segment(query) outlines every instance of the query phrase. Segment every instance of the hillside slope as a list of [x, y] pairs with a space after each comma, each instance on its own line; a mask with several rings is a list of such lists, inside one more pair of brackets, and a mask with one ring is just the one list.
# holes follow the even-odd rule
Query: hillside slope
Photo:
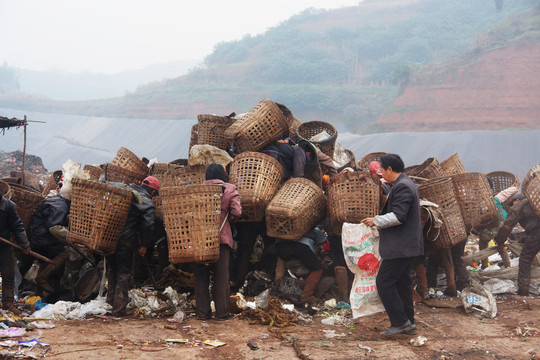
[[409, 84], [403, 92], [376, 122], [385, 130], [390, 131], [455, 130], [472, 128], [479, 129], [528, 128], [540, 128], [540, 59], [540, 43], [530, 47], [511, 46], [495, 50], [483, 55], [474, 61], [461, 60], [438, 69], [433, 69], [432, 74]]

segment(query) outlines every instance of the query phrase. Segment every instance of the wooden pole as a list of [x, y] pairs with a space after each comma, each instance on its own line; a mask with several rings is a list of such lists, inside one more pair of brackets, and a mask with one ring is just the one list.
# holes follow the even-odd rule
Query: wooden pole
[[[34, 252], [35, 251], [29, 250], [28, 249], [28, 254], [40, 260], [50, 263], [54, 262], [53, 261], [46, 257]], [[12, 246], [15, 248], [20, 250], [24, 252], [26, 250], [24, 249], [18, 245], [8, 240], [1, 237], [0, 238], [0, 242], [2, 242]]]
[[25, 168], [26, 148], [26, 144], [27, 130], [26, 132], [27, 126], [27, 119], [25, 114], [23, 121], [24, 121], [24, 136], [23, 155], [22, 163], [21, 178], [21, 185], [24, 186], [25, 184], [25, 174], [24, 176]]

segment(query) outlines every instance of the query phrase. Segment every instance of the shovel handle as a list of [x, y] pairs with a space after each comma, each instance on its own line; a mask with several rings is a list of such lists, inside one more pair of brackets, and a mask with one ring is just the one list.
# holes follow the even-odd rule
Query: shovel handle
[[18, 245], [8, 240], [1, 237], [0, 236], [0, 241], [1, 241], [14, 247], [15, 248], [20, 250], [38, 259], [49, 263], [53, 263], [53, 261], [46, 257], [35, 252], [31, 250], [26, 250], [21, 247]]

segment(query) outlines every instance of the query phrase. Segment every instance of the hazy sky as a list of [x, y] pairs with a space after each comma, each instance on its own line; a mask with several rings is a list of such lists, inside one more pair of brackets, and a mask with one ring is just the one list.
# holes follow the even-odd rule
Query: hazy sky
[[156, 0], [95, 0], [91, 1], [73, 0], [0, 0], [0, 20], [2, 25], [0, 32], [0, 64], [7, 60], [8, 65], [24, 69], [39, 70], [56, 69], [73, 72], [84, 71], [110, 73], [139, 68], [152, 64], [185, 59], [202, 59], [211, 52], [216, 43], [240, 39], [246, 34], [257, 35], [309, 7], [328, 9], [359, 4], [359, 0]]

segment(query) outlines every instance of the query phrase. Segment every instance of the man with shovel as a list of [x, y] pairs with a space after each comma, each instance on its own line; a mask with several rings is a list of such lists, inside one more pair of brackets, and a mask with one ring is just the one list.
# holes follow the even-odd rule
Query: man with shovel
[[[11, 312], [16, 315], [20, 315], [21, 311], [14, 305], [15, 269], [16, 260], [14, 254], [13, 247], [3, 242], [0, 242], [0, 274], [2, 278], [2, 308]], [[27, 251], [29, 250], [29, 244], [22, 221], [16, 211], [16, 204], [12, 201], [3, 197], [0, 192], [0, 237], [9, 240], [13, 234], [16, 241], [21, 247]]]

